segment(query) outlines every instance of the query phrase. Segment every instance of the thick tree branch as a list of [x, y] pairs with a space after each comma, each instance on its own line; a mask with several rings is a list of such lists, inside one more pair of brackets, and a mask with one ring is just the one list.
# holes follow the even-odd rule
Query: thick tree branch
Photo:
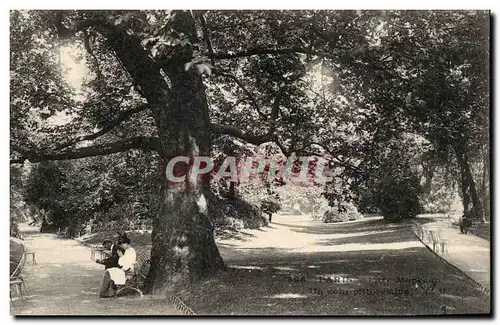
[[102, 144], [56, 152], [51, 152], [47, 153], [27, 151], [19, 147], [11, 144], [11, 148], [19, 153], [22, 157], [10, 161], [10, 164], [23, 163], [26, 159], [33, 163], [44, 161], [67, 160], [106, 155], [117, 153], [132, 149], [138, 149], [150, 151], [159, 151], [159, 139], [155, 137], [140, 137], [133, 137], [111, 143]]
[[270, 119], [269, 134], [274, 134], [276, 126], [276, 122], [279, 115], [280, 109], [280, 103], [287, 86], [286, 84], [280, 87], [275, 97], [272, 107]]
[[66, 27], [63, 23], [63, 11], [57, 11], [53, 19], [53, 21], [57, 31], [59, 37], [64, 39], [73, 37], [77, 32], [82, 31], [92, 26], [104, 23], [102, 17], [95, 17], [88, 19], [83, 20], [78, 22], [71, 28]]
[[202, 27], [204, 40], [207, 46], [209, 54], [209, 56], [211, 59], [212, 66], [215, 68], [214, 52], [210, 39], [210, 31], [207, 25], [207, 23], [205, 17], [203, 13], [200, 13], [199, 16], [200, 22]]
[[106, 125], [99, 131], [92, 134], [77, 137], [55, 147], [54, 150], [60, 150], [72, 146], [77, 143], [84, 141], [87, 141], [95, 139], [109, 132], [119, 125], [123, 122], [127, 120], [133, 115], [140, 112], [145, 110], [149, 105], [145, 104], [137, 107], [137, 108], [121, 112], [116, 120], [106, 122]]
[[273, 135], [275, 131], [277, 118], [279, 117], [281, 101], [285, 93], [286, 88], [291, 84], [300, 78], [303, 74], [304, 73], [297, 73], [299, 74], [294, 75], [289, 79], [279, 88], [272, 105], [272, 108], [270, 118], [270, 122], [269, 133]]
[[272, 137], [268, 134], [262, 135], [255, 135], [247, 133], [235, 127], [222, 125], [216, 123], [212, 123], [212, 132], [219, 134], [224, 134], [232, 136], [243, 140], [247, 142], [255, 145], [259, 145], [263, 143], [272, 141]]
[[337, 155], [338, 155], [342, 152], [339, 150], [334, 151], [330, 149], [325, 145], [321, 143], [317, 142], [309, 142], [307, 143], [299, 149], [296, 150], [296, 152], [300, 154], [300, 153], [307, 152], [304, 150], [312, 145], [315, 145], [319, 147], [325, 152], [331, 156], [338, 160]]
[[330, 59], [340, 63], [344, 64], [353, 68], [365, 70], [368, 69], [372, 71], [384, 71], [387, 69], [382, 66], [369, 65], [357, 60], [354, 54], [362, 50], [361, 48], [347, 49], [333, 49], [326, 52], [321, 52], [317, 51], [312, 48], [299, 47], [281, 48], [257, 47], [236, 52], [218, 53], [214, 53], [212, 57], [208, 52], [206, 55], [216, 60], [227, 59], [231, 59], [254, 56], [255, 55], [275, 55], [295, 53], [300, 53]]
[[[328, 160], [333, 161], [337, 165], [349, 169], [355, 172], [361, 172], [361, 170], [358, 166], [362, 164], [358, 164], [357, 166], [343, 160], [338, 157], [341, 153], [341, 149], [333, 150], [329, 149], [328, 146], [318, 142], [308, 142], [303, 146], [299, 149], [292, 151], [300, 155], [315, 156], [325, 158], [324, 154], [325, 153], [329, 155], [331, 159]], [[315, 145], [321, 148], [325, 152], [321, 153], [316, 151], [310, 151], [305, 149], [311, 145]]]
[[101, 72], [101, 68], [99, 62], [99, 61], [92, 48], [89, 34], [86, 29], [82, 31], [83, 35], [83, 43], [85, 48], [88, 53], [92, 58], [96, 68], [97, 80], [100, 81], [104, 79], [104, 78]]
[[274, 137], [273, 142], [279, 147], [282, 152], [283, 155], [287, 157], [291, 154], [291, 153], [290, 149], [286, 149], [286, 147], [279, 141], [278, 137]]
[[[256, 55], [277, 54], [304, 53], [302, 54], [317, 54], [310, 49], [301, 47], [280, 48], [257, 47], [237, 52], [218, 53], [214, 53], [212, 57], [217, 60], [224, 59], [232, 59], [236, 58], [247, 57]], [[208, 53], [209, 58], [211, 53]]]
[[[303, 72], [292, 76], [279, 88], [273, 102], [270, 117], [270, 123], [268, 132], [263, 135], [253, 135], [245, 132], [235, 127], [218, 124], [212, 124], [212, 130], [214, 133], [230, 135], [241, 139], [247, 142], [255, 145], [259, 145], [266, 142], [273, 142], [278, 145], [283, 154], [288, 155], [289, 152], [279, 140], [275, 134], [276, 126], [276, 122], [279, 115], [281, 102], [287, 87], [302, 76]], [[267, 115], [262, 113], [267, 119]]]
[[160, 72], [158, 63], [148, 53], [141, 45], [141, 40], [135, 35], [129, 35], [125, 29], [110, 22], [107, 12], [93, 12], [92, 17], [78, 22], [72, 28], [64, 27], [62, 13], [58, 12], [55, 16], [54, 23], [61, 38], [69, 38], [74, 36], [76, 32], [85, 30], [90, 27], [94, 27], [101, 35], [107, 39], [107, 43], [116, 55], [124, 69], [129, 73], [134, 82], [134, 86], [139, 87], [141, 93], [148, 101], [151, 105], [151, 109], [156, 109], [158, 98], [158, 93], [163, 93], [168, 92], [170, 88]]
[[252, 94], [238, 78], [234, 75], [230, 73], [221, 71], [215, 68], [212, 72], [214, 75], [224, 77], [233, 80], [240, 88], [248, 99], [252, 105], [256, 110], [261, 118], [266, 119], [267, 119], [267, 115], [262, 112], [255, 98]]

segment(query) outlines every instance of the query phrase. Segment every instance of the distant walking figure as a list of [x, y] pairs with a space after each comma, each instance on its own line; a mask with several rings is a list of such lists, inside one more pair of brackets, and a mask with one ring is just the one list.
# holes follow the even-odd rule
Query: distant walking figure
[[463, 234], [467, 234], [467, 233], [469, 229], [472, 225], [472, 221], [464, 214], [463, 214], [459, 223], [460, 231]]

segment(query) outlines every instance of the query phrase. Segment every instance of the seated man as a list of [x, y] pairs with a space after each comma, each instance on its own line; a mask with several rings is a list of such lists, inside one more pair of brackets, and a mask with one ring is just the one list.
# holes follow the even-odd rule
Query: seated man
[[117, 251], [119, 258], [117, 267], [113, 267], [106, 269], [101, 283], [99, 297], [111, 297], [116, 295], [117, 285], [124, 285], [128, 279], [132, 276], [134, 271], [133, 267], [136, 260], [136, 252], [130, 245], [130, 239], [125, 236], [120, 238], [116, 246], [118, 246]]
[[119, 257], [118, 252], [118, 246], [113, 244], [111, 240], [107, 239], [103, 242], [102, 246], [104, 247], [104, 254], [107, 255], [104, 259], [96, 259], [96, 263], [102, 264], [105, 266], [105, 270], [114, 267], [118, 267], [118, 261]]
[[[122, 283], [120, 276], [116, 274], [116, 270], [123, 272], [119, 267], [118, 263], [118, 259], [119, 259], [118, 254], [123, 254], [124, 249], [116, 245], [113, 246], [116, 246], [117, 256], [116, 265], [111, 266], [108, 268], [105, 264], [105, 269], [101, 283], [99, 291], [99, 297], [104, 298], [111, 297], [115, 296], [117, 288], [116, 285]], [[126, 282], [123, 280], [123, 284]], [[118, 283], [114, 282], [117, 281]]]

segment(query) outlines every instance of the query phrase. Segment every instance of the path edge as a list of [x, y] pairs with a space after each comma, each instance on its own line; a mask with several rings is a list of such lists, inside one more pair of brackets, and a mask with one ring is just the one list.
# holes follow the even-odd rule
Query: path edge
[[[426, 243], [416, 234], [415, 229], [412, 229], [412, 232], [419, 241], [420, 242], [433, 254], [438, 257], [447, 264], [456, 270], [460, 273], [464, 275], [468, 282], [479, 290], [483, 295], [488, 296], [489, 296], [491, 301], [491, 290], [487, 288], [475, 280], [469, 275], [458, 267], [447, 260], [442, 256], [436, 252]], [[491, 278], [491, 273], [490, 276]]]

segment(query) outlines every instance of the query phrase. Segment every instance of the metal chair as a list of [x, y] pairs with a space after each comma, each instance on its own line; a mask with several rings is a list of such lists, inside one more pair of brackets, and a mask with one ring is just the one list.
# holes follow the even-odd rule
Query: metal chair
[[32, 265], [36, 265], [37, 264], [36, 261], [36, 255], [35, 257], [36, 252], [32, 251], [27, 251], [23, 254], [26, 256], [31, 255], [32, 257]]

